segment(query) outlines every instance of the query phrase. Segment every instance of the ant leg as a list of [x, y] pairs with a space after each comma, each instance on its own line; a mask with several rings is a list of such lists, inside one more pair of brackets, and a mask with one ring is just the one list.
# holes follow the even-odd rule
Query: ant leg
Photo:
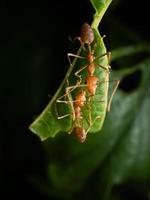
[[[92, 110], [91, 112], [92, 108], [91, 106], [93, 102], [102, 103], [106, 102], [103, 100], [96, 100], [98, 101], [92, 100], [93, 98], [93, 96], [89, 96], [88, 101], [87, 99], [87, 104], [84, 106], [87, 106], [88, 111], [89, 109], [88, 115], [89, 113], [88, 118], [84, 115], [85, 118], [87, 123], [90, 127], [93, 126], [93, 125], [95, 121], [95, 118], [93, 122], [92, 117]], [[98, 118], [100, 117], [96, 117], [96, 119]]]
[[78, 58], [81, 59], [85, 59], [85, 57], [80, 56], [76, 54], [68, 53], [67, 55], [69, 62], [70, 65], [72, 65], [72, 63], [70, 57]]
[[96, 64], [97, 66], [103, 69], [108, 73], [109, 73], [109, 69], [111, 68], [108, 64], [106, 68], [105, 66], [98, 64]]
[[[78, 81], [76, 85], [66, 87], [66, 91], [64, 95], [60, 96], [56, 101], [56, 102], [61, 103], [66, 103], [66, 105], [69, 101], [64, 100], [60, 100], [64, 98], [62, 97], [67, 97], [65, 96], [70, 97], [68, 96], [69, 94], [70, 93], [77, 88], [84, 87], [88, 86], [86, 84], [84, 85], [85, 84], [81, 85], [80, 85]], [[70, 101], [73, 102], [73, 100]]]
[[112, 80], [108, 81], [103, 81], [98, 83], [104, 83], [108, 82], [108, 83], [112, 82], [116, 82], [116, 83], [114, 87], [111, 95], [108, 101], [107, 110], [108, 111], [110, 111], [110, 107], [112, 102], [113, 97], [117, 89], [120, 82], [120, 80]]
[[[64, 95], [60, 96], [56, 101], [56, 102], [61, 103], [66, 103], [67, 105], [68, 101], [62, 100], [60, 100], [64, 98], [62, 97], [65, 97], [69, 95], [69, 93], [70, 93], [78, 86], [74, 85], [72, 86], [70, 86], [66, 87], [66, 91]], [[69, 90], [70, 90], [70, 91], [69, 92]]]
[[104, 66], [100, 64], [96, 63], [94, 64], [101, 68], [105, 70], [105, 72], [106, 70], [108, 74], [109, 73], [109, 69], [111, 69], [111, 68], [110, 64], [109, 66], [111, 53], [109, 52], [106, 53], [101, 55], [95, 58], [93, 62], [98, 59], [102, 57], [107, 56], [108, 58], [108, 65]]
[[80, 42], [81, 48], [85, 51], [86, 51], [86, 47], [85, 49], [84, 44], [81, 38], [82, 37], [76, 37], [73, 39], [74, 43], [76, 39], [77, 40]]
[[[62, 98], [68, 96], [68, 92], [66, 88], [66, 93], [58, 98], [56, 101], [56, 102], [60, 103], [64, 103], [67, 104], [72, 102], [65, 100], [61, 100]], [[57, 119], [62, 119], [71, 115], [72, 114], [68, 114], [70, 113], [60, 116], [59, 117], [58, 111], [56, 105], [56, 103], [54, 103], [55, 105], [54, 104], [55, 108], [55, 112], [57, 116]], [[75, 89], [74, 86], [70, 87], [68, 87], [70, 86], [66, 87], [70, 89], [70, 92], [74, 90]], [[68, 78], [67, 80], [67, 84], [69, 84]]]
[[117, 89], [120, 82], [119, 80], [114, 80], [116, 83], [113, 89], [112, 93], [108, 102], [107, 109], [107, 111], [110, 111], [110, 109], [113, 97]]
[[[70, 93], [77, 88], [83, 87], [87, 87], [87, 85], [86, 84], [80, 85], [78, 81], [77, 84], [72, 86], [67, 87], [66, 90], [65, 94], [59, 97], [56, 101], [56, 102], [61, 103], [66, 103], [66, 105], [69, 101], [61, 100], [62, 98], [67, 96], [69, 100], [69, 93]], [[74, 101], [72, 100], [70, 101], [72, 102]]]
[[86, 107], [88, 108], [86, 108], [88, 112], [87, 116], [88, 115], [87, 117], [83, 111], [83, 114], [84, 118], [89, 126], [91, 126], [92, 119], [91, 112], [91, 104], [88, 103], [91, 101], [87, 100], [85, 106]]
[[[86, 58], [75, 54], [69, 53], [67, 54], [70, 65], [72, 65], [70, 57], [73, 57], [81, 59], [86, 59]], [[78, 75], [78, 73], [79, 73], [88, 66], [83, 66], [82, 68], [75, 73], [75, 76], [79, 78], [79, 85], [82, 81], [81, 75]]]
[[[88, 133], [96, 121], [96, 120], [101, 119], [101, 116], [100, 115], [95, 117], [95, 118], [92, 122], [92, 112], [89, 112], [89, 119], [90, 121], [87, 120], [88, 124], [89, 122], [89, 127], [86, 131], [86, 135]], [[93, 102], [105, 102], [103, 101], [95, 101], [91, 100], [92, 96], [90, 99], [89, 103], [90, 101], [90, 103]], [[90, 105], [90, 111], [92, 109]]]
[[[56, 116], [57, 116], [57, 119], [62, 119], [71, 115], [70, 113], [69, 115], [69, 113], [61, 116], [59, 115], [58, 110], [56, 104], [56, 103], [54, 103]], [[60, 100], [64, 97], [68, 95], [66, 94], [64, 95], [63, 95], [56, 100], [57, 104], [58, 103], [64, 103], [67, 104], [72, 102], [65, 100]]]
[[80, 80], [79, 81], [79, 85], [82, 81], [81, 75], [77, 75], [86, 68], [87, 68], [88, 65], [86, 65], [84, 66], [75, 73], [75, 76], [79, 78]]
[[97, 47], [97, 43], [94, 43], [94, 46], [91, 52], [94, 56], [94, 52], [95, 52]]
[[[107, 59], [108, 57], [108, 66], [111, 62], [111, 58], [112, 56], [111, 52], [108, 52]], [[111, 67], [110, 66], [110, 68], [111, 68]]]
[[[72, 86], [70, 86], [66, 88], [66, 90], [65, 94], [59, 97], [56, 101], [56, 102], [61, 103], [69, 104], [67, 103], [69, 103], [71, 107], [73, 117], [73, 121], [75, 118], [75, 114], [73, 104], [73, 102], [72, 97], [71, 99], [69, 92], [70, 94], [72, 90], [73, 91], [76, 87], [76, 85]], [[60, 100], [63, 99], [65, 97], [68, 97], [68, 100]], [[64, 117], [62, 116], [61, 118], [60, 116], [60, 119]], [[64, 115], [65, 118], [66, 115]]]
[[90, 104], [88, 104], [89, 110], [89, 120], [88, 121], [90, 127], [92, 123], [92, 114], [91, 109], [92, 111], [91, 104], [91, 99], [92, 97], [90, 95], [88, 101]]
[[96, 120], [101, 119], [101, 116], [96, 116], [92, 123], [86, 131], [86, 134], [89, 132]]
[[74, 122], [72, 122], [72, 125], [70, 130], [68, 130], [68, 134], [71, 134], [74, 128]]
[[60, 116], [59, 115], [58, 110], [56, 106], [56, 103], [54, 103], [55, 111], [57, 118], [58, 119], [62, 119], [67, 117], [71, 115], [72, 114], [68, 114], [70, 113]]
[[[96, 50], [97, 46], [97, 42], [95, 42], [94, 45], [92, 52], [93, 55]], [[103, 35], [102, 38], [102, 40], [107, 36], [105, 35]]]
[[[56, 102], [61, 103], [69, 104], [67, 103], [69, 103], [71, 107], [73, 118], [74, 121], [75, 119], [75, 114], [73, 102], [74, 102], [71, 96], [70, 95], [71, 92], [77, 88], [82, 87], [86, 87], [86, 85], [81, 85], [75, 84], [77, 85], [70, 86], [66, 88], [66, 90], [65, 94], [59, 97], [56, 101]], [[62, 97], [68, 97], [68, 100], [60, 100], [62, 99], [64, 98]]]
[[[87, 85], [74, 85], [76, 86], [71, 86], [66, 88], [66, 93], [71, 107], [73, 118], [73, 122], [75, 119], [75, 112], [73, 103], [74, 101], [73, 102], [72, 97], [70, 97], [69, 93], [70, 93], [75, 89], [80, 87], [84, 87]], [[70, 90], [72, 91], [69, 91]]]
[[94, 59], [94, 61], [105, 56], [107, 56], [108, 62], [108, 64], [110, 64], [111, 58], [111, 52], [107, 52], [103, 54], [98, 56]]
[[74, 43], [77, 39], [79, 41], [81, 46], [83, 46], [84, 45], [81, 39], [81, 37], [75, 37], [73, 40]]

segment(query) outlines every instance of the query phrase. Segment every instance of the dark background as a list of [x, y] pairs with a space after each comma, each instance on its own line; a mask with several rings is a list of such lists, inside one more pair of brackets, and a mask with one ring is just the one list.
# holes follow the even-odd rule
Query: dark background
[[[68, 39], [69, 36], [73, 37], [79, 34], [80, 27], [85, 21], [89, 23], [92, 22], [92, 15], [94, 11], [88, 0], [78, 0], [74, 1], [66, 0], [62, 0], [47, 2], [42, 1], [38, 2], [28, 1], [12, 1], [8, 2], [3, 0], [0, 7], [1, 18], [0, 20], [1, 26], [0, 36], [1, 40], [0, 51], [1, 51], [0, 58], [0, 116], [1, 120], [0, 124], [1, 144], [0, 164], [2, 168], [1, 172], [2, 176], [2, 191], [5, 195], [1, 199], [13, 198], [18, 199], [36, 198], [41, 199], [56, 199], [56, 198], [44, 196], [44, 195], [24, 179], [31, 174], [38, 174], [45, 177], [44, 168], [46, 160], [39, 138], [33, 134], [28, 129], [28, 125], [33, 121], [33, 117], [41, 112], [50, 99], [48, 95], [53, 95], [60, 83], [67, 69], [68, 62], [66, 54], [69, 52], [74, 52], [72, 43]], [[106, 44], [109, 50], [120, 46], [124, 43], [130, 43], [130, 41], [124, 41], [120, 44], [109, 39], [114, 35], [119, 38], [114, 24], [111, 24], [111, 16], [120, 21], [145, 41], [149, 40], [150, 30], [148, 8], [148, 2], [132, 1], [127, 0], [117, 1], [114, 2], [103, 19], [100, 30], [102, 34], [107, 34]]]

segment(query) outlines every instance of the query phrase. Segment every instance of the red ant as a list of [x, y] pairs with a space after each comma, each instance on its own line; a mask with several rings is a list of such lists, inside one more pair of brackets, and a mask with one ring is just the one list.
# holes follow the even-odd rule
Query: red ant
[[[75, 98], [75, 100], [73, 101], [69, 94], [70, 94], [70, 91], [72, 91], [78, 87], [78, 84], [75, 88], [75, 86], [71, 86], [66, 88], [66, 94], [62, 96], [57, 99], [57, 102], [62, 103], [66, 103], [66, 104], [70, 103], [72, 111], [72, 115], [73, 123], [71, 130], [70, 129], [69, 133], [74, 132], [75, 135], [78, 140], [82, 143], [85, 141], [86, 137], [87, 134], [93, 124], [90, 123], [90, 125], [88, 129], [86, 131], [83, 127], [83, 120], [82, 109], [85, 105], [85, 102], [87, 102], [86, 97], [86, 91], [84, 90], [79, 91], [76, 95]], [[61, 119], [66, 117], [70, 115], [71, 114], [67, 114], [62, 116], [57, 116], [58, 119]], [[66, 96], [68, 97], [68, 100], [59, 100], [61, 99]], [[96, 119], [100, 118], [101, 117], [97, 116], [94, 121], [93, 123], [94, 123]], [[88, 120], [87, 122], [89, 123]], [[80, 88], [80, 85], [79, 86]], [[81, 86], [82, 88], [82, 85]]]
[[84, 90], [81, 90], [76, 96], [74, 105], [75, 119], [73, 127], [73, 131], [78, 140], [82, 143], [85, 141], [86, 137], [87, 134], [85, 129], [83, 127], [81, 123], [82, 121], [83, 116], [82, 115], [81, 108], [84, 107], [86, 99], [86, 94]]
[[[99, 79], [94, 75], [95, 70], [97, 66], [101, 68], [102, 68], [108, 72], [110, 67], [109, 65], [105, 67], [99, 64], [95, 63], [95, 60], [104, 56], [106, 56], [110, 57], [110, 52], [108, 52], [102, 55], [95, 58], [94, 55], [95, 49], [94, 47], [94, 50], [91, 50], [91, 43], [93, 42], [94, 38], [94, 33], [91, 27], [86, 23], [84, 23], [82, 27], [80, 37], [77, 37], [73, 40], [79, 40], [81, 44], [81, 46], [87, 53], [87, 54], [86, 58], [75, 54], [69, 53], [68, 54], [68, 58], [71, 65], [71, 62], [70, 57], [75, 57], [81, 59], [87, 59], [88, 64], [87, 64], [80, 69], [75, 73], [75, 77], [76, 76], [80, 79], [80, 83], [82, 82], [81, 75], [78, 74], [86, 68], [87, 68], [88, 76], [86, 77], [86, 81], [87, 89], [90, 95], [90, 96], [94, 96], [96, 91], [96, 88], [98, 84]], [[84, 46], [84, 44], [87, 44], [87, 50]]]
[[[71, 133], [73, 131], [78, 140], [82, 143], [85, 141], [87, 133], [85, 129], [83, 128], [82, 121], [83, 118], [81, 110], [83, 106], [84, 107], [86, 100], [86, 92], [83, 90], [81, 90], [76, 96], [74, 101], [71, 100], [73, 99], [70, 99], [70, 96], [67, 90], [66, 94], [66, 95], [61, 96], [58, 100], [57, 98], [57, 102], [66, 103], [66, 104], [70, 103], [72, 109], [72, 113], [73, 123], [71, 130], [68, 132]], [[68, 97], [68, 101], [61, 100], [59, 100], [63, 97], [67, 95]], [[71, 114], [67, 114], [59, 117], [58, 115], [58, 119], [61, 119], [65, 117], [70, 115]], [[72, 89], [72, 87], [68, 87], [67, 89], [66, 87], [66, 90]], [[74, 102], [74, 105], [73, 103]]]
[[[95, 45], [93, 50], [91, 50], [91, 44], [94, 40], [94, 33], [90, 25], [86, 23], [84, 23], [81, 29], [80, 37], [77, 37], [73, 40], [79, 40], [79, 41], [81, 44], [81, 48], [83, 48], [83, 50], [87, 52], [87, 56], [85, 57], [80, 56], [75, 54], [69, 53], [68, 54], [68, 59], [71, 65], [71, 62], [70, 57], [75, 57], [81, 59], [87, 59], [88, 64], [87, 64], [77, 71], [75, 74], [79, 79], [80, 80], [78, 84], [81, 84], [82, 80], [81, 75], [78, 74], [86, 68], [87, 68], [88, 75], [86, 78], [86, 87], [88, 91], [90, 96], [95, 96], [96, 90], [97, 87], [99, 83], [99, 79], [98, 77], [94, 75], [96, 68], [99, 67], [103, 69], [107, 72], [106, 77], [109, 73], [110, 65], [104, 66], [101, 65], [97, 63], [95, 63], [96, 60], [102, 57], [107, 56], [108, 58], [108, 62], [110, 62], [111, 53], [109, 52], [107, 52], [95, 58], [94, 56], [96, 45]], [[114, 94], [119, 84], [119, 82], [118, 80], [114, 80], [116, 81], [116, 85], [113, 90], [112, 94], [110, 98], [107, 107], [108, 112], [110, 109], [111, 102]], [[86, 44], [87, 44], [87, 49], [83, 46]], [[106, 81], [101, 81], [104, 82], [108, 82]], [[105, 36], [104, 34], [103, 39]], [[105, 78], [108, 79], [108, 77]]]

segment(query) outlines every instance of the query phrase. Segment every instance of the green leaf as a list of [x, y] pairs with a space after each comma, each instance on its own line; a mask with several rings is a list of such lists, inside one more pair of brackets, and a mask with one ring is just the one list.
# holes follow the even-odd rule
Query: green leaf
[[[73, 63], [67, 72], [65, 77], [57, 91], [45, 109], [29, 127], [32, 132], [36, 134], [43, 140], [47, 139], [49, 137], [53, 137], [61, 131], [67, 132], [71, 129], [73, 125], [72, 112], [71, 104], [60, 103], [56, 103], [56, 100], [60, 97], [65, 94], [65, 90], [68, 85], [66, 80], [69, 80], [69, 85], [76, 85], [77, 80], [75, 77], [74, 73], [79, 69], [87, 63], [78, 59], [74, 59]], [[90, 103], [91, 110], [92, 114], [92, 118], [94, 122], [90, 129], [91, 132], [95, 132], [101, 129], [103, 125], [106, 113], [107, 102], [108, 84], [108, 73], [103, 69], [97, 67], [95, 74], [99, 79], [102, 83], [104, 82], [106, 83], [98, 86], [96, 95]], [[106, 48], [103, 42], [103, 38], [100, 35], [97, 29], [100, 21], [107, 8], [111, 1], [102, 1], [91, 1], [94, 6], [96, 10], [96, 13], [94, 17], [94, 20], [91, 27], [92, 27], [94, 32], [95, 38], [93, 44], [93, 46], [95, 42], [97, 44], [95, 52], [95, 57], [106, 53]], [[89, 106], [87, 102], [87, 106], [83, 107], [83, 116], [84, 114], [83, 121], [84, 126], [87, 130], [89, 127]], [[102, 57], [104, 58], [97, 59], [97, 63], [104, 66], [108, 66], [108, 60], [107, 56]], [[76, 94], [80, 91], [79, 87], [74, 93], [69, 94], [70, 99], [74, 99]], [[62, 119], [58, 119], [57, 112], [62, 116], [67, 114], [71, 115]], [[77, 53], [81, 56], [86, 56], [84, 51], [80, 49]], [[81, 73], [82, 78], [84, 79], [85, 76], [85, 69]], [[96, 116], [101, 116], [101, 120], [95, 120]], [[99, 98], [103, 102], [100, 107]], [[83, 84], [85, 84], [83, 80]]]

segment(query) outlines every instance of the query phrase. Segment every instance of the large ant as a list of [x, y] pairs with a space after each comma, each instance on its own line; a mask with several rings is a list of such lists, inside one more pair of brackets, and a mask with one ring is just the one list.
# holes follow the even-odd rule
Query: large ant
[[[76, 75], [79, 79], [80, 80], [78, 84], [82, 82], [81, 74], [80, 76], [79, 74], [80, 72], [87, 68], [88, 75], [87, 76], [85, 79], [86, 81], [86, 87], [88, 91], [90, 96], [94, 96], [96, 92], [96, 89], [99, 83], [105, 82], [107, 81], [99, 81], [99, 78], [96, 76], [94, 74], [97, 67], [104, 69], [108, 76], [109, 72], [110, 67], [111, 68], [109, 64], [107, 66], [103, 66], [95, 62], [96, 60], [105, 56], [107, 56], [108, 60], [108, 64], [110, 61], [111, 53], [109, 52], [107, 52], [99, 56], [95, 57], [94, 56], [96, 46], [96, 42], [93, 50], [91, 50], [91, 44], [94, 40], [94, 33], [90, 25], [86, 23], [84, 23], [81, 29], [80, 37], [77, 37], [73, 40], [79, 40], [81, 47], [85, 52], [86, 50], [86, 57], [85, 57], [70, 53], [68, 53], [68, 59], [71, 65], [71, 62], [70, 57], [73, 57], [81, 59], [86, 59], [88, 63], [88, 64], [85, 65], [80, 69], [76, 72], [75, 73], [75, 77]], [[116, 83], [108, 103], [107, 108], [107, 112], [108, 110], [109, 112], [112, 100], [112, 99], [116, 90], [118, 86], [120, 81], [118, 80], [114, 80]], [[88, 45], [86, 49], [84, 45]], [[103, 38], [106, 36], [104, 35], [102, 38]]]
[[[95, 70], [97, 66], [101, 68], [102, 68], [108, 72], [110, 67], [109, 65], [105, 67], [99, 64], [95, 63], [95, 60], [104, 56], [109, 56], [110, 58], [110, 52], [108, 52], [95, 58], [94, 55], [95, 51], [95, 47], [92, 51], [91, 48], [91, 43], [93, 42], [94, 38], [94, 33], [91, 27], [86, 23], [84, 23], [82, 27], [80, 37], [77, 37], [73, 40], [79, 40], [81, 44], [81, 46], [86, 52], [86, 57], [83, 57], [75, 54], [69, 53], [68, 54], [68, 58], [71, 65], [71, 62], [70, 57], [75, 57], [81, 59], [86, 59], [88, 63], [76, 72], [75, 75], [76, 76], [78, 77], [80, 81], [79, 81], [81, 84], [82, 80], [81, 75], [78, 74], [86, 68], [87, 68], [88, 76], [87, 74], [86, 81], [86, 86], [88, 91], [90, 95], [90, 96], [94, 96], [96, 92], [97, 84], [98, 86], [99, 79], [98, 77], [94, 75]], [[87, 49], [83, 46], [86, 44], [87, 44]]]

